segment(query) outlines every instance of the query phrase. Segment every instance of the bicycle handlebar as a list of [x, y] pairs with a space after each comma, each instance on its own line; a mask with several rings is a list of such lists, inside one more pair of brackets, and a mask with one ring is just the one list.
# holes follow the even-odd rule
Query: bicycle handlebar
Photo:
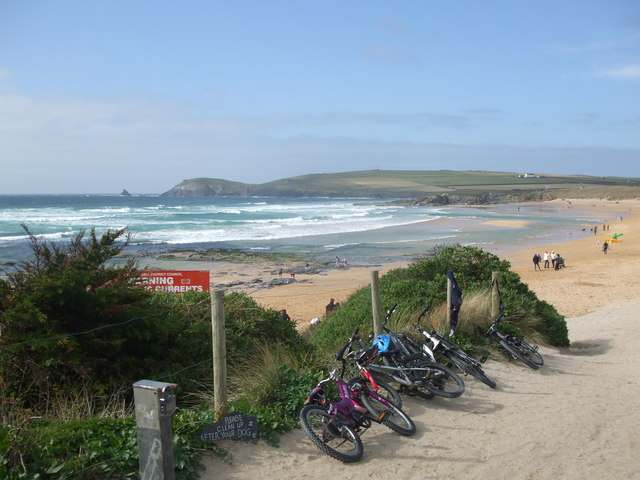
[[343, 356], [345, 351], [349, 348], [357, 336], [357, 335], [359, 331], [359, 327], [356, 327], [355, 331], [354, 332], [346, 344], [336, 353], [335, 357], [336, 361], [338, 361], [343, 360]]
[[384, 321], [385, 325], [387, 320], [388, 320], [395, 310], [398, 304], [397, 303], [395, 304], [387, 310], [387, 313], [385, 317], [385, 323]]

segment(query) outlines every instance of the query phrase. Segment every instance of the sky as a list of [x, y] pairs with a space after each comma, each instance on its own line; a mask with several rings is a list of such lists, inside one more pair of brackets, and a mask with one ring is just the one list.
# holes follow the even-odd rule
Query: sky
[[640, 177], [640, 2], [636, 0], [439, 1], [431, 0], [324, 0], [319, 3], [289, 0], [173, 0], [115, 0], [96, 2], [81, 0], [0, 0], [0, 194], [75, 193], [163, 193], [185, 179], [207, 177], [257, 184], [304, 174], [366, 170], [483, 170], [534, 173]]

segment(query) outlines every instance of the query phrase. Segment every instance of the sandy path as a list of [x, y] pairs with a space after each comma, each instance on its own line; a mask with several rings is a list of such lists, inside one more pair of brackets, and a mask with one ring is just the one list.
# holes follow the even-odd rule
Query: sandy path
[[381, 426], [375, 426], [363, 436], [365, 453], [361, 461], [353, 465], [346, 465], [322, 455], [308, 440], [300, 429], [284, 436], [278, 449], [264, 445], [226, 444], [236, 458], [231, 466], [216, 459], [207, 459], [207, 471], [201, 478], [220, 479], [253, 479], [257, 477], [311, 479], [350, 479], [369, 474], [376, 478], [398, 478], [537, 479], [558, 478], [567, 479], [600, 478], [627, 479], [640, 478], [640, 440], [636, 433], [640, 420], [637, 406], [640, 393], [637, 340], [640, 330], [636, 312], [640, 304], [634, 302], [607, 309], [608, 322], [602, 322], [603, 312], [597, 312], [570, 320], [574, 347], [565, 351], [541, 347], [547, 365], [537, 372], [519, 364], [488, 361], [485, 369], [499, 384], [495, 391], [472, 379], [466, 380], [467, 390], [461, 398], [425, 400], [405, 398], [405, 411], [416, 421], [417, 433], [412, 437], [402, 437]]

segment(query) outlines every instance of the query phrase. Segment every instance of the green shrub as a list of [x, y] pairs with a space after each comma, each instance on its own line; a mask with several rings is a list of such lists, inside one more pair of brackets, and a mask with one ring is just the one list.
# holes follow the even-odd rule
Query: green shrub
[[[132, 418], [117, 419], [105, 418], [93, 418], [66, 422], [59, 422], [48, 420], [36, 420], [18, 427], [0, 427], [0, 478], [9, 480], [43, 478], [54, 480], [67, 480], [71, 478], [79, 480], [134, 478], [138, 478], [139, 462], [136, 421]], [[209, 450], [225, 455], [219, 448], [212, 444], [200, 441], [196, 434], [208, 424], [214, 421], [212, 413], [205, 411], [181, 410], [172, 415], [173, 449], [176, 478], [182, 480], [196, 480], [202, 467], [201, 458], [203, 452]]]
[[132, 261], [118, 267], [107, 263], [129, 243], [129, 236], [123, 239], [124, 229], [106, 233], [99, 239], [92, 230], [86, 239], [82, 231], [66, 247], [43, 242], [28, 232], [35, 258], [22, 264], [0, 285], [0, 325], [3, 333], [0, 339], [0, 385], [4, 394], [14, 398], [23, 407], [43, 411], [52, 391], [80, 381], [100, 382], [107, 391], [132, 375], [141, 376], [162, 353], [164, 331], [160, 317], [151, 314], [142, 307], [149, 293], [134, 284], [139, 272]]
[[[539, 335], [544, 341], [556, 346], [569, 346], [569, 340], [565, 319], [548, 303], [540, 301], [516, 273], [510, 270], [510, 263], [476, 247], [455, 245], [437, 248], [434, 254], [411, 264], [406, 268], [395, 269], [382, 276], [379, 281], [381, 305], [384, 310], [398, 303], [398, 310], [393, 317], [413, 316], [427, 305], [436, 305], [447, 301], [447, 271], [452, 270], [463, 293], [463, 298], [477, 291], [491, 289], [492, 272], [499, 272], [501, 298], [509, 314], [505, 325], [511, 324], [521, 336], [518, 324], [530, 326], [534, 335]], [[311, 341], [320, 351], [327, 355], [338, 349], [349, 337], [357, 326], [364, 332], [370, 332], [372, 323], [371, 296], [370, 287], [365, 287], [355, 293], [338, 309], [324, 319], [314, 330]], [[478, 326], [478, 330], [469, 334], [482, 334], [491, 321], [487, 313], [476, 313], [487, 317], [478, 321], [474, 319], [473, 324]]]

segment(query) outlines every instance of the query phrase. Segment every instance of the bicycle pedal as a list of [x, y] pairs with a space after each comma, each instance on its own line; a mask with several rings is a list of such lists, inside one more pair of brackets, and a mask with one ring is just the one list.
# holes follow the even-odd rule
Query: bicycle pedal
[[483, 364], [486, 362], [487, 358], [487, 356], [485, 355], [481, 355], [479, 359], [479, 361], [482, 365]]

